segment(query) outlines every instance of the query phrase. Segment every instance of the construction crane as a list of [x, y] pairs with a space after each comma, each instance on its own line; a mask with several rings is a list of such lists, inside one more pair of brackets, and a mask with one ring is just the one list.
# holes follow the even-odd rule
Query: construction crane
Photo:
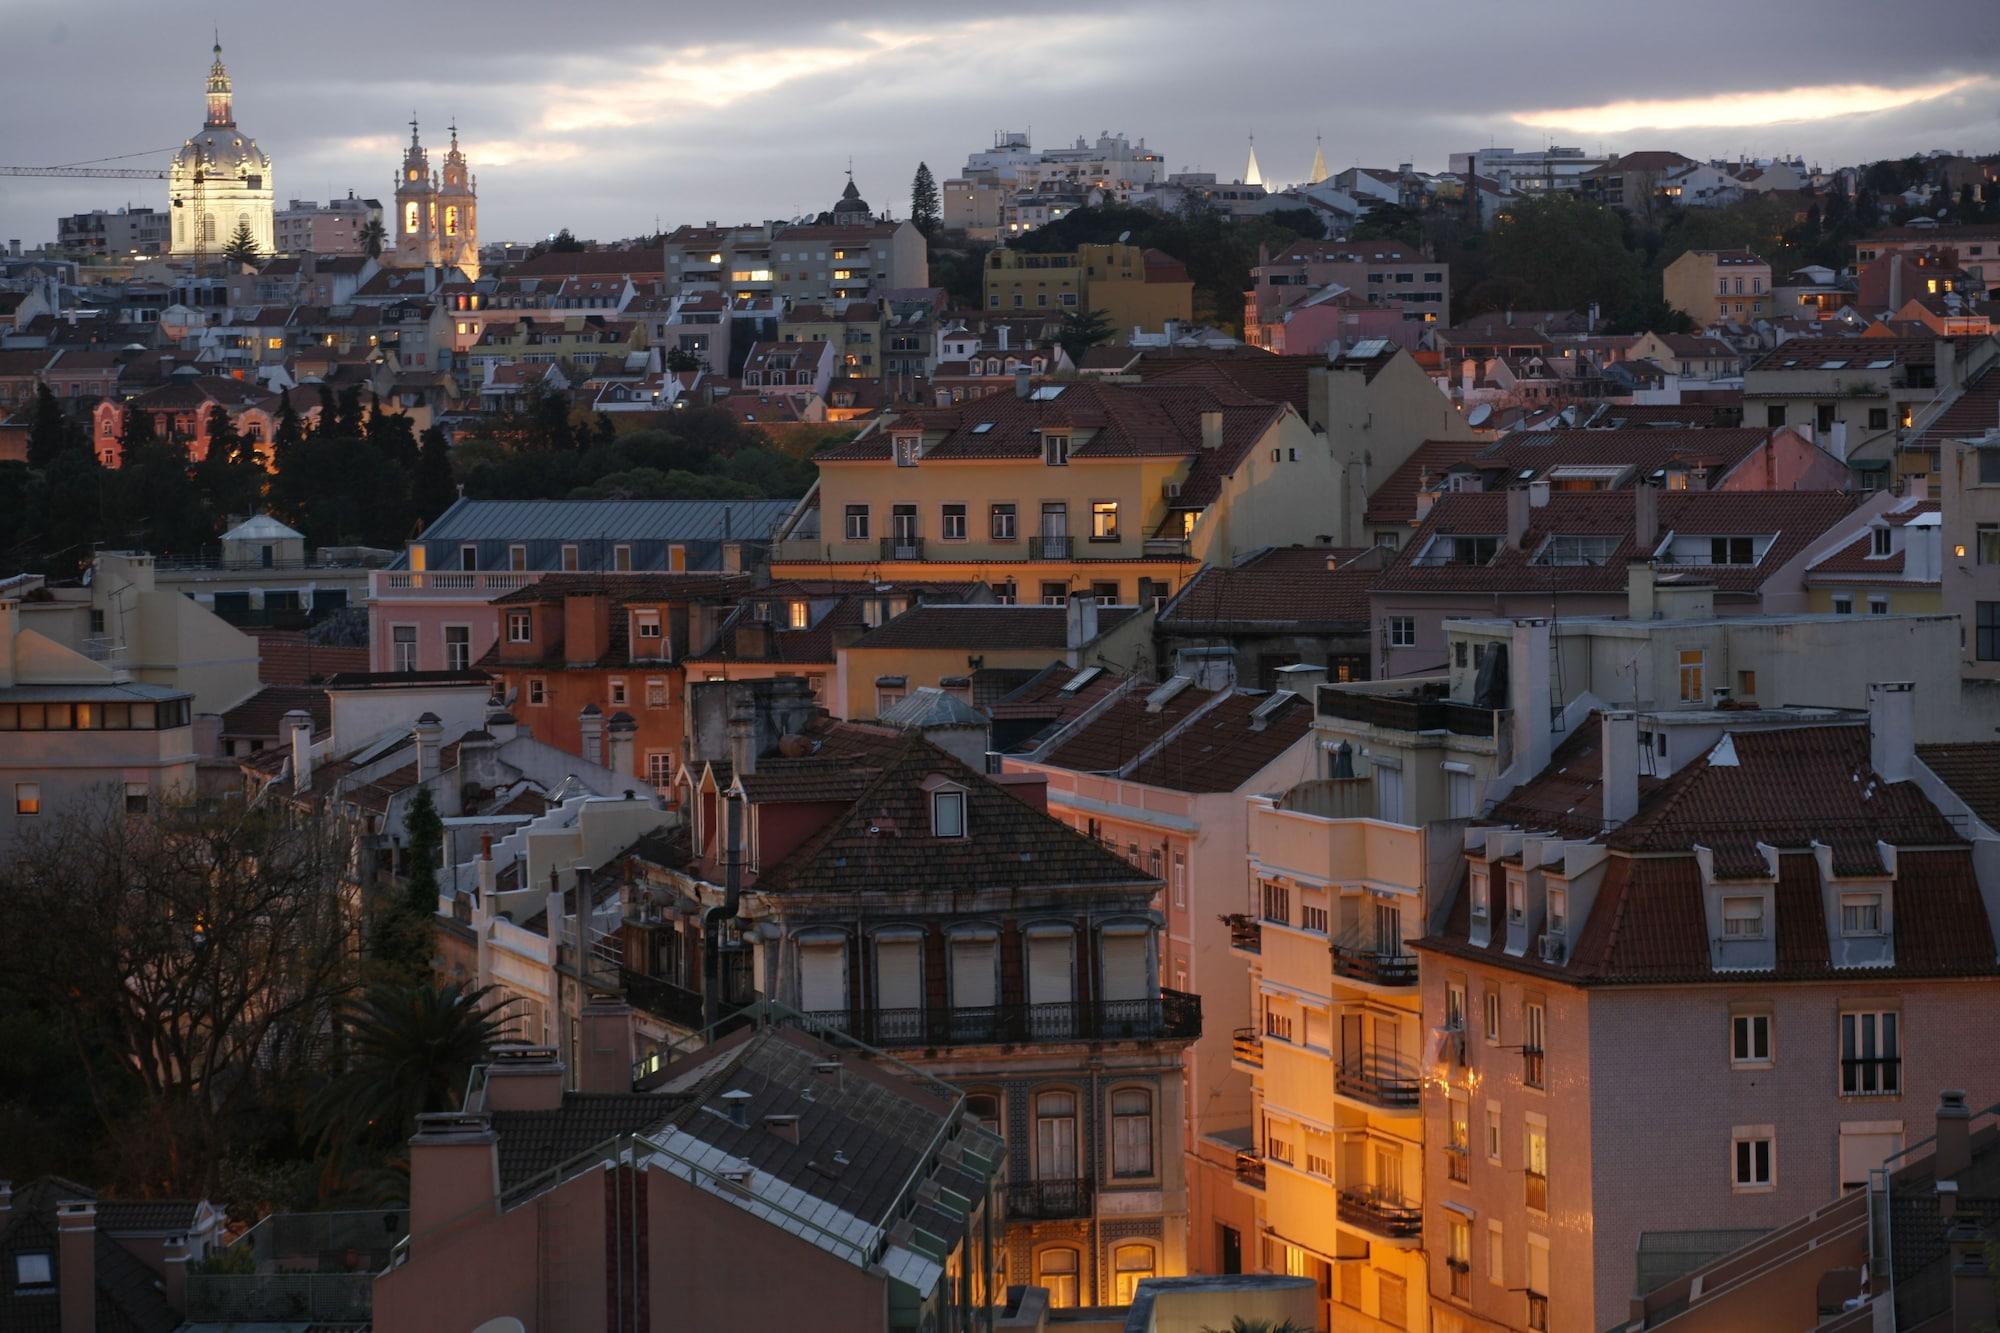
[[[0, 166], [0, 177], [22, 177], [88, 179], [170, 179], [170, 169], [101, 167], [88, 163], [114, 161], [132, 157], [153, 156], [176, 149], [162, 149], [86, 161], [82, 163], [35, 167]], [[201, 222], [206, 212], [206, 169], [197, 169], [193, 175], [194, 235], [195, 239], [194, 260], [196, 273], [206, 271], [208, 232]], [[175, 206], [180, 206], [182, 201], [174, 200]]]

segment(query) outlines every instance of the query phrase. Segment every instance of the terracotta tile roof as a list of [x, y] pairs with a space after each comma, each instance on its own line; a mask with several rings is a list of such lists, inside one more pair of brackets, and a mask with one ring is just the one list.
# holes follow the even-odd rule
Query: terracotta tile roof
[[1168, 736], [1174, 729], [1217, 696], [1213, 692], [1187, 686], [1166, 701], [1158, 711], [1150, 711], [1146, 703], [1151, 687], [1142, 681], [1127, 688], [1121, 696], [1079, 726], [1062, 736], [1061, 742], [1041, 761], [1060, 768], [1093, 773], [1118, 773]]
[[2000, 362], [1983, 369], [1947, 408], [1914, 437], [1899, 446], [1905, 449], [1928, 447], [1934, 449], [1945, 439], [1977, 437], [2000, 423]]
[[1917, 751], [1922, 762], [1988, 826], [2000, 830], [2000, 742], [1963, 742], [1959, 743], [1919, 745]]
[[[1906, 548], [1898, 546], [1885, 556], [1874, 555], [1872, 533], [1864, 533], [1846, 545], [1814, 562], [1807, 571], [1808, 580], [1822, 576], [1837, 576], [1848, 582], [1865, 582], [1877, 579], [1899, 583], [1913, 582], [1904, 577], [1906, 566]], [[1906, 502], [1908, 507], [1885, 514], [1884, 518], [1891, 527], [1905, 526], [1920, 514], [1937, 514], [1942, 509], [1938, 501]], [[1928, 586], [1938, 586], [1941, 580], [1935, 578], [1924, 581]]]
[[[937, 604], [914, 607], [860, 638], [853, 646], [860, 649], [921, 648], [1011, 649], [1063, 651], [1067, 649], [1068, 608], [1063, 606], [1017, 605], [961, 605]], [[1132, 607], [1102, 606], [1097, 609], [1100, 635], [1117, 627], [1138, 611]]]
[[[1184, 792], [1226, 793], [1239, 789], [1308, 734], [1312, 727], [1313, 711], [1311, 701], [1298, 695], [1282, 701], [1279, 695], [1237, 690], [1190, 722], [1125, 774], [1127, 780]], [[1269, 706], [1260, 728], [1253, 714]]]
[[1269, 548], [1232, 567], [1205, 567], [1164, 606], [1158, 620], [1162, 629], [1186, 633], [1203, 626], [1271, 624], [1305, 627], [1367, 625], [1371, 615], [1368, 593], [1379, 574], [1386, 552], [1376, 556], [1377, 548], [1293, 547]]
[[294, 686], [316, 684], [342, 672], [365, 672], [369, 670], [369, 649], [365, 646], [335, 646], [311, 644], [299, 631], [250, 630], [258, 641], [260, 681], [268, 685]]
[[[1693, 428], [1719, 426], [1728, 417], [1727, 409], [1720, 403], [1683, 403], [1677, 404], [1605, 404], [1600, 412], [1592, 418], [1593, 426], [1616, 427], [1663, 423]], [[1740, 408], [1740, 391], [1736, 395]]]
[[1082, 672], [1059, 660], [1032, 676], [1003, 697], [987, 706], [987, 711], [996, 721], [1043, 720], [1053, 723], [1066, 722], [1086, 711], [1122, 682], [1126, 678], [1117, 672], [1100, 669], [1081, 685], [1073, 689], [1067, 688]]
[[626, 275], [636, 277], [659, 277], [665, 270], [664, 252], [657, 245], [638, 246], [566, 252], [547, 252], [511, 265], [506, 271], [509, 279], [587, 275]]
[[280, 720], [293, 709], [305, 710], [312, 717], [314, 733], [323, 732], [330, 727], [330, 704], [325, 688], [305, 685], [266, 685], [248, 699], [223, 713], [221, 735], [226, 739], [260, 739], [285, 740]]
[[[1749, 365], [1750, 371], [1763, 371], [1837, 369], [1853, 371], [1864, 370], [1873, 362], [1887, 360], [1899, 365], [1935, 365], [1937, 340], [1925, 329], [1923, 337], [1813, 337], [1792, 339], [1780, 345]], [[1833, 361], [1843, 362], [1840, 368], [1824, 365]], [[1894, 367], [1878, 367], [1885, 371]]]
[[[1053, 817], [1036, 809], [911, 731], [898, 741], [875, 781], [822, 830], [756, 878], [757, 892], [837, 893], [876, 889], [885, 884], [954, 893], [1096, 886], [1150, 889], [1159, 883]], [[931, 835], [927, 779], [942, 778], [966, 788], [966, 838], [942, 838]]]
[[[1633, 492], [1625, 491], [1555, 493], [1544, 506], [1532, 510], [1521, 550], [1505, 545], [1508, 497], [1503, 491], [1439, 495], [1425, 520], [1375, 586], [1378, 593], [1551, 591], [1616, 593], [1626, 587], [1626, 562], [1637, 554], [1633, 538]], [[1862, 502], [1860, 495], [1843, 492], [1715, 492], [1669, 491], [1658, 496], [1658, 527], [1661, 535], [1776, 535], [1763, 559], [1755, 565], [1686, 565], [1673, 568], [1689, 571], [1724, 594], [1754, 594], [1771, 577]], [[1529, 563], [1549, 536], [1612, 534], [1622, 538], [1602, 565], [1538, 566]], [[1432, 537], [1449, 534], [1504, 537], [1493, 560], [1488, 565], [1421, 565], [1416, 562]]]
[[1454, 464], [1473, 458], [1485, 447], [1486, 442], [1477, 440], [1428, 440], [1421, 444], [1385, 478], [1370, 496], [1363, 520], [1371, 524], [1413, 523], [1417, 515], [1417, 497], [1426, 479], [1440, 476]]
[[[1548, 765], [1541, 773], [1515, 789], [1491, 811], [1491, 820], [1535, 831], [1547, 831], [1574, 838], [1594, 838], [1603, 829], [1601, 717], [1595, 712], [1554, 750]], [[1638, 782], [1642, 801], [1661, 784], [1660, 780], [1643, 773]]]
[[1491, 442], [1469, 461], [1474, 465], [1509, 471], [1511, 479], [1530, 467], [1540, 474], [1555, 466], [1632, 466], [1645, 475], [1673, 463], [1705, 465], [1716, 473], [1710, 484], [1726, 475], [1767, 442], [1771, 431], [1763, 428], [1704, 428], [1638, 427], [1514, 432]]
[[1310, 372], [1327, 364], [1323, 356], [1279, 355], [1195, 357], [1185, 356], [1163, 357], [1150, 351], [1140, 355], [1135, 370], [1147, 382], [1180, 382], [1213, 383], [1209, 375], [1221, 376], [1245, 394], [1267, 401], [1290, 403], [1302, 418], [1310, 415]]

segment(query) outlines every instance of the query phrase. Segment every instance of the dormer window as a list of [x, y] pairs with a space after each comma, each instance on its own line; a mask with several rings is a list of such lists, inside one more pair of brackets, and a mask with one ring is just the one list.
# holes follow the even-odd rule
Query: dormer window
[[1728, 897], [1723, 900], [1723, 935], [1727, 940], [1763, 940], [1766, 934], [1764, 903], [1763, 897]]
[[1872, 541], [1872, 556], [1879, 558], [1889, 556], [1892, 552], [1892, 530], [1885, 526], [1873, 528], [1871, 533]]
[[916, 467], [921, 451], [921, 435], [914, 433], [898, 433], [892, 436], [893, 453], [896, 465], [900, 467]]
[[1552, 887], [1548, 890], [1547, 905], [1548, 920], [1547, 918], [1548, 933], [1558, 937], [1566, 935], [1567, 913], [1567, 890]]
[[1525, 876], [1509, 873], [1507, 891], [1508, 901], [1508, 919], [1511, 924], [1517, 924], [1525, 920]]
[[1068, 466], [1071, 443], [1071, 435], [1065, 431], [1046, 431], [1042, 433], [1043, 455], [1045, 465], [1053, 467]]
[[1883, 934], [1883, 895], [1879, 893], [1844, 893], [1841, 897], [1841, 923], [1842, 935], [1850, 937], [1875, 937]]
[[1710, 538], [1710, 563], [1716, 565], [1754, 565], [1757, 561], [1754, 538], [1746, 536], [1718, 536]]
[[1470, 910], [1472, 918], [1477, 921], [1485, 921], [1489, 915], [1489, 874], [1483, 869], [1473, 870], [1470, 879]]
[[942, 787], [932, 793], [931, 800], [932, 831], [934, 836], [941, 838], [960, 838], [965, 836], [965, 793], [963, 789], [952, 787]]

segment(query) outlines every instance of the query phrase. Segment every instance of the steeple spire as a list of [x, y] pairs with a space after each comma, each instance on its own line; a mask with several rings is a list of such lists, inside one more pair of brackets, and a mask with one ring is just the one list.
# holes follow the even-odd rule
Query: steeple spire
[[412, 132], [411, 147], [414, 149], [420, 146], [419, 139], [419, 123], [417, 113], [413, 110], [411, 122], [409, 122]]
[[1328, 173], [1324, 158], [1321, 137], [1316, 135], [1316, 141], [1315, 152], [1308, 178], [1308, 184], [1316, 184], [1326, 180]]
[[1254, 145], [1254, 133], [1249, 140], [1250, 145], [1248, 162], [1243, 180], [1244, 185], [1256, 185], [1261, 186], [1263, 183]]
[[211, 127], [230, 127], [234, 126], [232, 100], [232, 85], [223, 61], [218, 29], [216, 33], [212, 54], [213, 58], [206, 85], [207, 125]]

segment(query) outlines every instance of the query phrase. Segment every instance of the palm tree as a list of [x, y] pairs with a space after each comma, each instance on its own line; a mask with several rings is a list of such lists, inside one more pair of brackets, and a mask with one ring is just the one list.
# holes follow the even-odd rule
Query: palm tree
[[365, 254], [371, 258], [379, 258], [386, 244], [386, 232], [380, 217], [371, 217], [361, 230], [359, 239]]
[[457, 1109], [472, 1068], [485, 1060], [499, 1032], [495, 1005], [486, 1003], [494, 988], [420, 984], [377, 986], [343, 1016], [349, 1050], [346, 1069], [316, 1095], [307, 1110], [308, 1124], [318, 1134], [323, 1151], [337, 1163], [348, 1146], [360, 1144], [391, 1145], [405, 1141], [414, 1131], [419, 1113]]
[[1227, 1329], [1217, 1329], [1211, 1326], [1204, 1326], [1202, 1333], [1310, 1333], [1305, 1327], [1288, 1320], [1276, 1322], [1261, 1319], [1251, 1320], [1239, 1315], [1233, 1317]]

